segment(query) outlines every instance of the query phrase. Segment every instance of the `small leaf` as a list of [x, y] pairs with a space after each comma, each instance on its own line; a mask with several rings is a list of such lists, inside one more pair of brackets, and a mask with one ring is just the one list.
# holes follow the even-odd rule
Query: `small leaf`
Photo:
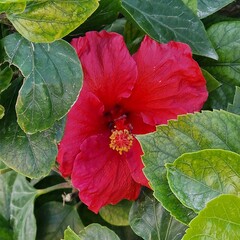
[[0, 234], [1, 240], [13, 240], [13, 232], [11, 227], [9, 221], [7, 221], [0, 213]]
[[227, 110], [230, 112], [240, 115], [240, 87], [236, 87], [235, 93], [234, 97], [233, 104], [228, 104], [228, 106]]
[[197, 152], [184, 154], [174, 161], [174, 163], [166, 165], [168, 173], [168, 179], [171, 190], [184, 205], [196, 211], [202, 210], [210, 200], [221, 194], [231, 194], [240, 195], [240, 155], [229, 151], [223, 150], [208, 149]]
[[106, 221], [113, 225], [120, 226], [128, 226], [129, 224], [128, 217], [130, 209], [133, 203], [127, 200], [122, 200], [121, 202], [115, 205], [108, 205], [100, 209], [100, 216]]
[[[118, 236], [111, 230], [106, 227], [102, 226], [98, 224], [90, 224], [89, 226], [85, 227], [85, 229], [80, 232], [79, 235], [81, 240], [100, 240], [98, 239], [105, 240], [120, 240]], [[63, 240], [67, 240], [69, 239], [65, 239]]]
[[140, 29], [136, 27], [136, 25], [129, 21], [127, 21], [125, 25], [124, 32], [124, 38], [127, 46], [131, 54], [135, 53], [139, 47], [145, 34], [144, 33], [144, 32], [140, 30]]
[[34, 203], [37, 191], [33, 188], [23, 176], [19, 175], [18, 175], [14, 182], [12, 190], [10, 207], [11, 215], [11, 220], [13, 223], [14, 236], [15, 238], [14, 239], [22, 240], [31, 239], [35, 239], [36, 235], [36, 222], [34, 214]]
[[161, 205], [155, 198], [146, 192], [143, 192], [138, 200], [134, 202], [130, 212], [129, 218], [130, 220], [130, 225], [136, 234], [140, 236], [146, 240], [159, 240], [163, 239], [168, 240], [180, 240], [184, 234], [186, 226], [179, 222], [174, 219]]
[[7, 16], [17, 31], [30, 41], [35, 42], [52, 42], [58, 39], [62, 38], [71, 32], [81, 24], [97, 9], [98, 5], [98, 0], [72, 0], [58, 1], [60, 0], [42, 1], [34, 0], [28, 2], [24, 12], [19, 14], [8, 14]]
[[207, 204], [206, 208], [203, 209], [195, 219], [193, 219], [189, 225], [191, 227], [186, 231], [186, 235], [183, 238], [183, 240], [188, 240], [192, 239], [196, 240], [209, 239], [222, 239], [226, 240], [228, 239], [235, 240], [239, 240], [240, 236], [240, 198], [236, 196], [232, 195], [221, 195], [214, 199]]
[[117, 19], [119, 12], [121, 4], [120, 5], [120, 0], [102, 0], [99, 2], [99, 6], [97, 9], [84, 23], [80, 25], [81, 26], [75, 30], [74, 33], [85, 33], [86, 31], [95, 30], [100, 30], [106, 25], [110, 24], [115, 20]]
[[227, 5], [234, 1], [235, 0], [216, 0], [212, 1], [206, 0], [198, 0], [198, 11], [197, 13], [199, 18], [204, 18], [216, 12]]
[[79, 236], [69, 227], [64, 231], [64, 240], [81, 240]]
[[18, 66], [25, 78], [24, 82], [19, 94], [16, 107], [18, 122], [21, 128], [27, 133], [33, 133], [44, 130], [52, 126], [56, 120], [60, 119], [67, 113], [77, 97], [81, 86], [82, 74], [80, 63], [75, 51], [67, 42], [60, 40], [50, 44], [35, 44], [28, 41], [16, 33], [3, 38], [3, 42], [6, 53], [6, 61]]
[[203, 69], [201, 69], [204, 77], [206, 80], [207, 84], [207, 88], [208, 92], [211, 92], [221, 86], [222, 84], [213, 77], [210, 73]]
[[204, 149], [223, 149], [232, 151], [239, 154], [240, 152], [239, 136], [240, 128], [240, 116], [224, 111], [205, 111], [202, 113], [191, 114], [179, 116], [178, 121], [169, 121], [168, 126], [163, 125], [158, 127], [155, 133], [139, 136], [137, 137], [141, 142], [145, 155], [142, 157], [145, 165], [144, 171], [151, 184], [155, 196], [162, 204], [168, 210], [179, 220], [187, 224], [193, 215], [186, 215], [189, 213], [189, 209], [184, 207], [173, 194], [168, 184], [166, 172], [165, 163], [171, 163], [184, 153], [198, 151]]
[[212, 42], [219, 56], [219, 60], [215, 61], [208, 59], [201, 62], [201, 66], [211, 74], [223, 84], [218, 88], [210, 93], [209, 98], [209, 102], [213, 109], [226, 109], [228, 104], [233, 102], [233, 98], [235, 91], [235, 87], [238, 86], [240, 87], [240, 61], [239, 57], [240, 53], [240, 34], [239, 30], [240, 26], [240, 21], [229, 21], [227, 22], [222, 22], [212, 25], [207, 31], [210, 39]]
[[8, 66], [4, 67], [4, 68], [0, 70], [0, 93], [6, 89], [10, 84], [13, 74], [13, 73], [12, 69]]
[[26, 6], [26, 0], [17, 1], [15, 0], [4, 0], [4, 2], [0, 2], [0, 13], [4, 12], [9, 13], [19, 13], [23, 12]]
[[193, 53], [200, 55], [209, 57], [215, 59], [219, 58], [218, 57], [213, 47], [212, 47], [202, 23], [198, 18], [182, 1], [178, 0], [171, 0], [173, 1], [163, 0], [154, 1], [152, 0], [148, 1], [134, 0], [122, 0], [122, 6], [125, 14], [129, 16], [142, 30], [152, 38], [160, 42], [167, 42], [173, 40], [187, 43], [191, 46]]
[[123, 35], [125, 26], [127, 21], [125, 18], [118, 18], [120, 19], [116, 19], [112, 24], [106, 26], [104, 29], [109, 32], [116, 32], [122, 35]]
[[0, 119], [2, 119], [4, 115], [5, 111], [4, 107], [1, 105], [0, 106]]
[[84, 227], [79, 217], [77, 210], [74, 206], [71, 206], [67, 205], [63, 206], [63, 204], [59, 202], [48, 202], [40, 207], [40, 208], [36, 210], [36, 217], [38, 225], [37, 238], [37, 239], [42, 240], [62, 239], [64, 234], [64, 231], [69, 225], [74, 231], [79, 232]]
[[26, 134], [22, 130], [18, 125], [16, 121], [15, 104], [18, 92], [22, 82], [18, 80], [14, 80], [10, 87], [6, 90], [0, 95], [0, 103], [5, 107], [6, 111], [5, 116], [0, 122], [0, 161], [2, 161], [8, 166], [16, 171], [21, 173], [29, 177], [33, 178], [37, 178], [44, 176], [48, 174], [56, 159], [57, 149], [57, 139], [59, 138], [60, 130], [64, 128], [64, 122], [61, 121], [55, 124], [54, 127], [45, 131], [31, 135]]

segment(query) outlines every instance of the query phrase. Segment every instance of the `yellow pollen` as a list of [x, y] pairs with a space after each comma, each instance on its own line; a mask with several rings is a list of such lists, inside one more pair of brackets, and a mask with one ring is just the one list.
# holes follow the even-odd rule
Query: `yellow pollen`
[[132, 146], [133, 144], [133, 139], [134, 139], [132, 134], [126, 129], [122, 130], [113, 130], [111, 135], [110, 138], [111, 141], [109, 145], [111, 149], [118, 151], [121, 156], [123, 152], [128, 152]]

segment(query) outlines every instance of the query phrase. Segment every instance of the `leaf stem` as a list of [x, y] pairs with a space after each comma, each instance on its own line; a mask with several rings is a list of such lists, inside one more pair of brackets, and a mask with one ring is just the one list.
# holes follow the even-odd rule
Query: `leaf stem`
[[64, 182], [59, 184], [43, 189], [39, 189], [38, 188], [36, 197], [40, 196], [41, 195], [46, 194], [53, 191], [61, 189], [65, 189], [69, 188], [68, 189], [72, 188], [71, 184], [68, 182]]
[[0, 169], [0, 175], [3, 174], [7, 173], [8, 172], [13, 170], [10, 168], [3, 168], [5, 169]]

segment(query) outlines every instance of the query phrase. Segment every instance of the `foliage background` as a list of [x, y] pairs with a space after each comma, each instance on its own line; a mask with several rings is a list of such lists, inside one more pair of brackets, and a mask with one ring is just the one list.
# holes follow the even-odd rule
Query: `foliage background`
[[[240, 122], [240, 1], [226, 0], [207, 1], [203, 0], [121, 0], [66, 0], [62, 1], [54, 0], [29, 1], [25, 0], [1, 0], [0, 5], [0, 186], [0, 239], [6, 240], [57, 239], [73, 240], [78, 239], [167, 239], [171, 240], [184, 239], [240, 239], [240, 155], [240, 146], [239, 142]], [[175, 121], [169, 121], [168, 125], [159, 126], [154, 134], [138, 136], [145, 153], [143, 159], [145, 166], [144, 172], [151, 183], [153, 192], [144, 188], [136, 202], [123, 201], [116, 205], [103, 207], [98, 215], [91, 212], [78, 199], [76, 189], [72, 189], [70, 181], [61, 177], [58, 172], [56, 163], [57, 145], [63, 135], [65, 116], [76, 99], [82, 84], [82, 74], [81, 65], [74, 50], [68, 43], [73, 37], [82, 36], [88, 31], [101, 29], [118, 32], [123, 35], [130, 52], [135, 53], [145, 33], [159, 42], [180, 41], [189, 44], [197, 61], [201, 67], [207, 82], [209, 97], [202, 112], [181, 116]]]

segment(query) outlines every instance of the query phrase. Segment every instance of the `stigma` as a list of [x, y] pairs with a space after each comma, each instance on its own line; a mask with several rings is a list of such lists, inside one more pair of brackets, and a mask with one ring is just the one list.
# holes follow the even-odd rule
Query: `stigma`
[[123, 152], [128, 152], [131, 148], [132, 147], [134, 138], [132, 134], [126, 129], [120, 130], [114, 129], [116, 130], [112, 130], [112, 133], [110, 137], [110, 143], [109, 145], [111, 149], [116, 150], [121, 156]]

